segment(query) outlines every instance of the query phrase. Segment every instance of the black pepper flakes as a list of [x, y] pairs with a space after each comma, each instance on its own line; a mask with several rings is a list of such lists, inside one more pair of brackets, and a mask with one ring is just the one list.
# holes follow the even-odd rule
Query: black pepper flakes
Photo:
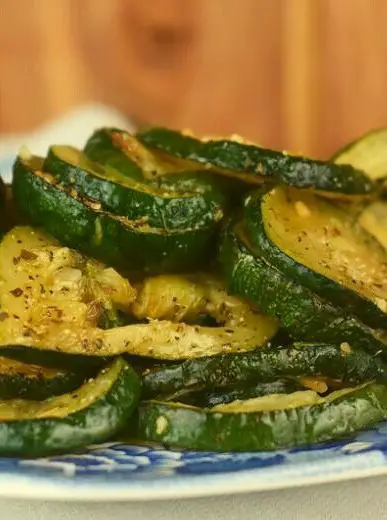
[[15, 289], [10, 291], [10, 295], [11, 294], [16, 297], [21, 297], [23, 294], [23, 290], [20, 288], [15, 288]]
[[30, 260], [35, 260], [39, 257], [36, 254], [31, 251], [24, 249], [22, 249], [20, 253], [20, 257], [21, 259], [29, 261]]

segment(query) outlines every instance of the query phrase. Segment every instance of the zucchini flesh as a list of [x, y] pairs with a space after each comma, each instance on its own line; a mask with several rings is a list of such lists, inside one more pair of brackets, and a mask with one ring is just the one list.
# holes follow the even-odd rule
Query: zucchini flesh
[[138, 134], [138, 137], [144, 144], [181, 160], [183, 165], [202, 164], [209, 169], [213, 169], [223, 174], [238, 178], [252, 184], [260, 184], [265, 179], [270, 181], [304, 189], [309, 188], [337, 194], [358, 195], [370, 195], [374, 189], [373, 183], [360, 171], [348, 165], [341, 165], [294, 156], [281, 152], [262, 148], [252, 145], [230, 140], [218, 140], [202, 141], [175, 131], [162, 128], [154, 128]]
[[368, 177], [373, 181], [384, 180], [387, 176], [387, 128], [381, 128], [367, 133], [359, 138], [350, 143], [340, 150], [333, 156], [332, 161], [338, 164], [345, 164], [350, 165], [365, 172]]
[[149, 227], [146, 223], [141, 224], [103, 211], [99, 204], [57, 184], [52, 176], [41, 172], [41, 160], [34, 158], [26, 160], [19, 157], [14, 165], [13, 192], [15, 201], [23, 213], [33, 224], [42, 226], [52, 235], [64, 244], [117, 267], [142, 271], [166, 272], [171, 271], [187, 271], [206, 261], [212, 245], [211, 241], [217, 227], [213, 225], [197, 229], [168, 231]]
[[87, 376], [91, 374], [90, 367], [86, 373], [76, 372], [69, 372], [27, 364], [11, 359], [0, 357], [0, 399], [25, 398], [32, 400], [43, 400], [49, 397], [66, 393], [75, 389], [83, 383]]
[[248, 384], [271, 381], [284, 377], [323, 376], [349, 384], [357, 384], [371, 380], [386, 380], [386, 367], [379, 359], [364, 352], [351, 349], [348, 345], [300, 344], [295, 344], [288, 347], [275, 347], [267, 346], [245, 354], [228, 354], [188, 360], [180, 364], [150, 370], [143, 374], [143, 389], [145, 398], [157, 398], [172, 395], [176, 398], [192, 390], [205, 390], [217, 388], [226, 388], [231, 385]]
[[213, 276], [198, 273], [194, 275], [163, 275], [147, 278], [139, 290], [137, 299], [132, 308], [133, 314], [138, 318], [170, 320], [175, 322], [186, 321], [193, 321], [202, 315], [212, 317], [220, 327], [233, 339], [233, 335], [244, 329], [254, 331], [258, 344], [263, 344], [262, 330], [266, 331], [264, 335], [266, 341], [272, 338], [278, 329], [274, 320], [263, 315], [250, 304], [242, 299], [228, 294], [221, 280]]
[[43, 232], [27, 227], [18, 227], [10, 231], [0, 244], [0, 306], [1, 310], [0, 335], [6, 342], [19, 335], [26, 337], [45, 335], [51, 329], [56, 336], [62, 330], [96, 326], [102, 313], [108, 308], [114, 307], [128, 309], [136, 296], [136, 292], [125, 279], [112, 269], [87, 259], [71, 249], [60, 246]]
[[324, 398], [311, 391], [298, 392], [285, 396], [277, 395], [217, 406], [211, 410], [192, 407], [177, 403], [169, 403], [154, 401], [144, 402], [140, 405], [138, 431], [139, 438], [168, 446], [201, 450], [232, 451], [272, 450], [298, 445], [309, 445], [349, 435], [363, 428], [374, 425], [387, 418], [387, 389], [386, 385], [369, 384], [358, 388], [337, 391]]
[[371, 235], [376, 239], [386, 252], [387, 250], [387, 203], [383, 200], [378, 200], [371, 203], [362, 211], [358, 217], [358, 223]]
[[192, 276], [176, 275], [161, 275], [146, 278], [138, 290], [138, 296], [132, 307], [132, 311], [135, 317], [139, 319], [147, 318], [154, 319], [163, 319], [178, 322], [183, 321], [187, 322], [196, 318], [199, 314], [206, 314], [208, 301], [206, 287]]
[[10, 318], [5, 318], [1, 324], [0, 331], [0, 348], [2, 355], [6, 356], [5, 350], [13, 345], [38, 348], [43, 351], [94, 357], [108, 357], [125, 354], [169, 360], [177, 360], [195, 358], [227, 352], [245, 352], [255, 349], [258, 345], [266, 343], [274, 334], [278, 327], [275, 320], [271, 320], [263, 315], [257, 318], [254, 328], [243, 328], [237, 329], [231, 333], [226, 327], [202, 327], [180, 323], [158, 320], [105, 330], [92, 327], [71, 329], [66, 325], [51, 327], [41, 330], [39, 334], [33, 329], [29, 329], [27, 336], [25, 327], [19, 326]]
[[269, 262], [291, 279], [305, 286], [333, 303], [344, 308], [347, 314], [353, 314], [372, 327], [379, 328], [387, 328], [387, 255], [373, 237], [354, 221], [352, 215], [311, 193], [303, 193], [297, 190], [278, 187], [260, 198], [254, 196], [248, 197], [244, 212], [244, 224], [249, 240]]
[[222, 207], [224, 203], [221, 194], [208, 190], [203, 193], [195, 192], [183, 192], [176, 187], [177, 191], [161, 189], [133, 180], [124, 174], [108, 166], [90, 161], [84, 154], [75, 148], [66, 146], [52, 146], [44, 162], [43, 170], [53, 175], [58, 182], [72, 188], [82, 196], [98, 201], [106, 210], [139, 223], [145, 222], [151, 227], [169, 230], [188, 229], [210, 225], [219, 221], [222, 216]]
[[314, 293], [307, 288], [296, 283], [266, 261], [251, 247], [241, 226], [231, 223], [226, 228], [222, 237], [219, 257], [225, 277], [227, 289], [233, 293], [248, 299], [269, 315], [278, 318], [283, 326], [293, 338], [302, 341], [338, 344], [345, 342], [349, 343], [351, 347], [365, 350], [374, 355], [384, 355], [386, 346], [380, 334], [353, 317], [347, 317], [345, 311], [337, 307]]
[[50, 398], [40, 402], [20, 400], [0, 401], [0, 453], [4, 455], [25, 456], [44, 456], [52, 453], [70, 451], [92, 443], [102, 442], [116, 434], [125, 424], [136, 407], [139, 398], [140, 386], [137, 375], [125, 361], [118, 359], [107, 368], [102, 370], [96, 378], [88, 380], [83, 386], [71, 393]]

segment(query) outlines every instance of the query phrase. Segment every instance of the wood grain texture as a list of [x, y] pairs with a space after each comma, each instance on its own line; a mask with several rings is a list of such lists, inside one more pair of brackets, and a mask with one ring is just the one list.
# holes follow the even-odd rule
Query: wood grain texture
[[382, 0], [227, 0], [152, 0], [145, 2], [134, 0], [1, 0], [0, 5], [0, 132], [27, 130], [75, 105], [88, 100], [100, 100], [118, 107], [141, 124], [151, 123], [191, 128], [198, 132], [223, 134], [238, 133], [267, 145], [325, 157], [341, 145], [371, 127], [387, 125], [387, 30], [387, 2]]

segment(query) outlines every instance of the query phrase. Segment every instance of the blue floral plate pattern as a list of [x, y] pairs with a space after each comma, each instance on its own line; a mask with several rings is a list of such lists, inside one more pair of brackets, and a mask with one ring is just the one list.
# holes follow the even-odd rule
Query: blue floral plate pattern
[[0, 496], [26, 498], [102, 501], [145, 500], [168, 498], [204, 496], [276, 489], [378, 475], [387, 473], [387, 422], [377, 428], [363, 432], [349, 440], [323, 444], [309, 448], [284, 450], [273, 452], [241, 453], [223, 453], [170, 450], [159, 448], [118, 443], [106, 443], [75, 454], [32, 460], [0, 458]]
[[[378, 427], [361, 433], [351, 439], [324, 444], [308, 448], [283, 450], [274, 452], [242, 453], [222, 453], [169, 450], [118, 443], [108, 443], [74, 454], [34, 460], [0, 458], [0, 497], [22, 498], [104, 501], [145, 500], [168, 498], [204, 496], [276, 489], [378, 475], [387, 474], [387, 422]], [[9, 172], [14, 157], [0, 158], [0, 170], [2, 174]]]

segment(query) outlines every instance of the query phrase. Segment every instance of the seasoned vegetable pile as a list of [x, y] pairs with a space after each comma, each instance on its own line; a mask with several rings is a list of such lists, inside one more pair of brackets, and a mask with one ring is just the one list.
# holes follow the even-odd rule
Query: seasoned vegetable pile
[[1, 240], [0, 245], [0, 454], [33, 457], [82, 448], [100, 442], [121, 438], [179, 448], [228, 451], [269, 450], [321, 442], [349, 435], [387, 419], [387, 129], [373, 131], [344, 148], [326, 162], [262, 148], [241, 139], [198, 138], [169, 129], [155, 128], [133, 135], [116, 128], [101, 128], [90, 137], [83, 150], [54, 144], [45, 158], [35, 156], [24, 146], [14, 164], [12, 187], [0, 183]]

